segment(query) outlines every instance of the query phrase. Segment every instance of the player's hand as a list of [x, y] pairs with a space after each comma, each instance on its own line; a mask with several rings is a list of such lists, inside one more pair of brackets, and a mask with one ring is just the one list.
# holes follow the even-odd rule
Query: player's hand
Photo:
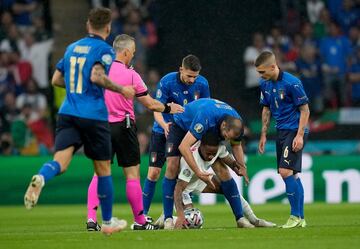
[[91, 74], [90, 80], [93, 82], [100, 84], [103, 84], [105, 73], [104, 69], [101, 65], [97, 64], [95, 65], [94, 65], [92, 69]]
[[303, 147], [303, 136], [299, 135], [296, 135], [293, 141], [292, 145], [292, 149], [295, 153], [296, 152], [300, 151]]
[[170, 114], [180, 113], [184, 112], [184, 107], [178, 104], [172, 102], [167, 104], [169, 105], [171, 109]]
[[183, 224], [185, 220], [185, 219], [184, 215], [179, 215], [178, 213], [178, 218], [176, 220], [174, 227], [174, 229], [181, 229], [183, 228]]
[[162, 127], [164, 130], [165, 137], [167, 138], [167, 137], [169, 133], [170, 127], [172, 123], [173, 122], [167, 122], [169, 123], [165, 123], [164, 127]]
[[244, 165], [239, 166], [241, 167], [237, 167], [238, 171], [238, 175], [241, 176], [243, 176], [245, 181], [245, 184], [248, 185], [249, 183], [249, 178], [247, 172], [247, 167]]
[[265, 145], [267, 140], [266, 135], [261, 135], [259, 143], [258, 148], [259, 153], [262, 154], [265, 152]]
[[216, 188], [213, 182], [212, 181], [212, 177], [213, 175], [211, 173], [207, 172], [200, 171], [199, 173], [196, 173], [199, 179], [200, 179], [206, 183], [214, 189]]
[[130, 99], [134, 97], [135, 95], [135, 91], [133, 87], [131, 86], [124, 86], [121, 91], [121, 93], [125, 98]]

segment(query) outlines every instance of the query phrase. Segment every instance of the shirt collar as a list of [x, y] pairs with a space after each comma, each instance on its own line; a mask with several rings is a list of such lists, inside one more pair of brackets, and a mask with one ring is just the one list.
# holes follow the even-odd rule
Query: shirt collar
[[283, 71], [281, 70], [279, 70], [279, 74], [277, 80], [277, 81], [281, 81], [283, 78]]
[[94, 34], [90, 34], [92, 33], [88, 34], [88, 37], [91, 38], [97, 39], [105, 41], [101, 36]]

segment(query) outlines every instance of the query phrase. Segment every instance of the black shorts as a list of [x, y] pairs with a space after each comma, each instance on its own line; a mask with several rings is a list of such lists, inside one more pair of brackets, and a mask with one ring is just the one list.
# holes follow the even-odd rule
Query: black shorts
[[109, 125], [107, 121], [102, 121], [90, 119], [81, 118], [73, 116], [60, 114], [59, 113], [57, 122], [55, 142], [55, 151], [63, 150], [71, 146], [75, 146], [75, 152], [84, 144], [84, 149], [85, 155], [89, 158], [93, 160], [110, 160], [111, 156], [111, 137], [110, 132]]
[[131, 166], [135, 166], [140, 164], [140, 154], [139, 143], [137, 137], [137, 129], [135, 124], [132, 120], [130, 128], [126, 128], [126, 121], [110, 123], [111, 133], [112, 155], [111, 157], [113, 162], [114, 155], [116, 154], [118, 165], [119, 166], [127, 167]]
[[170, 127], [169, 134], [167, 138], [166, 145], [166, 157], [181, 156], [181, 154], [178, 148], [181, 143], [187, 132], [188, 131], [185, 131], [177, 125], [175, 124], [177, 123], [173, 123]]
[[[292, 169], [294, 173], [295, 174], [299, 172], [301, 172], [302, 166], [302, 153], [303, 149], [295, 153], [292, 149], [292, 143], [297, 133], [297, 131], [289, 130], [278, 130], [277, 133], [276, 147], [277, 155], [277, 165], [278, 169], [283, 168]], [[303, 140], [304, 138], [304, 147], [307, 140], [308, 134], [305, 134]]]
[[158, 133], [153, 131], [151, 135], [151, 139], [149, 149], [149, 166], [154, 167], [162, 168], [166, 160], [165, 153], [166, 139], [165, 134]]

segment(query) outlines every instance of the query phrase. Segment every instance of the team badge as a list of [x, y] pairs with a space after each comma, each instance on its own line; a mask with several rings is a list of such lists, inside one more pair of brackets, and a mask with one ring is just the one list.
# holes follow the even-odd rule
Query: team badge
[[162, 96], [162, 92], [159, 88], [156, 93], [156, 98], [161, 98]]
[[109, 54], [104, 54], [101, 59], [106, 65], [110, 65], [112, 62], [112, 56]]
[[183, 171], [183, 175], [187, 177], [188, 177], [192, 174], [191, 173], [189, 169], [184, 169]]
[[199, 99], [200, 95], [201, 94], [197, 91], [195, 91], [194, 94], [194, 100], [195, 100]]
[[157, 153], [155, 152], [151, 152], [151, 162], [154, 163], [156, 162], [157, 158]]
[[204, 129], [203, 125], [201, 123], [197, 123], [196, 125], [195, 123], [194, 129], [197, 133], [201, 133]]
[[283, 100], [285, 99], [285, 91], [281, 89], [280, 88], [279, 93], [280, 99]]
[[171, 153], [173, 150], [173, 143], [168, 143], [167, 146], [166, 151], [167, 149], [167, 153]]
[[183, 105], [189, 104], [188, 103], [187, 99], [184, 99], [183, 101]]

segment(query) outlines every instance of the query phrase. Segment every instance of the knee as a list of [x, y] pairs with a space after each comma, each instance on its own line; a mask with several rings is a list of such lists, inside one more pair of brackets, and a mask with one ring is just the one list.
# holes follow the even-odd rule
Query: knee
[[152, 181], [157, 181], [159, 179], [161, 171], [161, 168], [154, 167], [150, 167], [148, 173], [147, 178]]
[[176, 178], [179, 172], [179, 158], [171, 158], [171, 159], [167, 161], [167, 166], [166, 170], [165, 175], [167, 178], [172, 179]]
[[284, 179], [288, 177], [289, 176], [293, 175], [293, 171], [289, 169], [283, 168], [279, 168], [279, 172], [280, 176]]

